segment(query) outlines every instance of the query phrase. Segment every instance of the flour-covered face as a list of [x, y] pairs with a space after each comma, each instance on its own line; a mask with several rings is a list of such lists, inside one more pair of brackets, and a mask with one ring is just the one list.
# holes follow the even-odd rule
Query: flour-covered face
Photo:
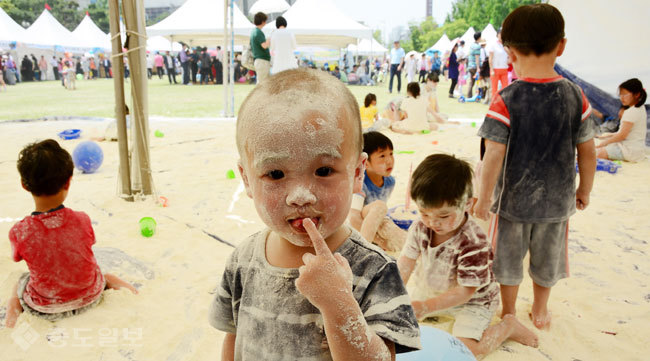
[[249, 194], [253, 198], [258, 213], [268, 227], [296, 246], [311, 247], [311, 241], [302, 224], [302, 218], [310, 218], [326, 239], [340, 227], [345, 220], [349, 210], [355, 173], [359, 172], [363, 158], [353, 147], [353, 129], [346, 120], [329, 121], [313, 112], [287, 127], [288, 119], [281, 122], [286, 124], [265, 125], [255, 131], [255, 136], [246, 137], [246, 158], [241, 160], [240, 169]]
[[419, 211], [422, 222], [430, 229], [440, 236], [446, 236], [456, 231], [463, 224], [465, 212], [467, 212], [471, 204], [471, 200], [463, 199], [460, 206], [451, 206], [446, 203], [440, 207], [434, 207], [428, 208], [418, 204]]

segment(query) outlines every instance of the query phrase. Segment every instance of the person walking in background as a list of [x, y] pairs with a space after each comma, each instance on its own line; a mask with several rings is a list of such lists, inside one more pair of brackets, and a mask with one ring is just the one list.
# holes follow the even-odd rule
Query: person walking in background
[[509, 62], [508, 55], [503, 46], [501, 38], [501, 29], [497, 33], [497, 40], [488, 50], [488, 59], [490, 67], [491, 91], [491, 99], [495, 99], [495, 96], [499, 89], [499, 82], [502, 90], [504, 88], [508, 85], [508, 64]]
[[296, 43], [294, 35], [290, 31], [286, 29], [287, 25], [287, 20], [281, 16], [276, 19], [276, 26], [277, 30], [271, 35], [271, 53], [273, 57], [273, 64], [272, 73], [275, 74], [285, 70], [297, 68], [298, 67], [296, 58], [293, 51], [296, 49]]
[[458, 49], [458, 44], [455, 44], [449, 55], [448, 62], [448, 77], [451, 81], [451, 85], [449, 91], [449, 98], [454, 98], [453, 93], [458, 81], [458, 75], [459, 77], [458, 68], [459, 64], [458, 64], [456, 52]]
[[197, 75], [198, 71], [198, 65], [199, 59], [198, 48], [194, 48], [189, 56], [190, 60], [191, 75], [192, 83], [195, 84], [196, 82]]
[[164, 59], [164, 65], [166, 69], [169, 81], [169, 84], [172, 84], [172, 78], [174, 84], [177, 84], [175, 66], [173, 57], [171, 56], [169, 51], [166, 51], [166, 53]]
[[41, 80], [41, 76], [40, 69], [39, 67], [37, 58], [33, 55], [35, 54], [31, 54], [32, 63], [33, 69], [33, 76], [35, 81], [39, 81]]
[[419, 58], [417, 69], [418, 67], [419, 73], [418, 82], [421, 83], [425, 83], [426, 81], [427, 67], [427, 63], [426, 54], [422, 53], [420, 60]]
[[181, 52], [179, 54], [179, 60], [181, 64], [183, 75], [183, 85], [187, 85], [188, 84], [190, 80], [189, 73], [189, 59], [187, 53], [187, 45], [183, 43]]
[[42, 54], [41, 57], [39, 61], [38, 60], [38, 64], [40, 72], [40, 81], [47, 80], [47, 71], [48, 65], [46, 60], [44, 56]]
[[154, 64], [156, 68], [159, 79], [162, 79], [164, 74], [163, 69], [164, 62], [163, 59], [162, 55], [158, 52], [156, 52], [154, 59]]
[[467, 56], [468, 59], [466, 68], [470, 75], [469, 88], [467, 96], [468, 98], [472, 98], [473, 94], [473, 88], [476, 82], [477, 78], [478, 69], [481, 63], [480, 61], [481, 47], [480, 43], [481, 37], [481, 32], [474, 33], [475, 42], [470, 45], [470, 50]]
[[89, 60], [90, 78], [92, 79], [96, 79], [98, 75], [97, 72], [97, 65], [96, 65], [94, 57], [91, 56]]
[[153, 70], [154, 62], [153, 56], [151, 55], [149, 51], [147, 51], [146, 56], [147, 75], [148, 79], [151, 79], [153, 74]]
[[254, 17], [255, 29], [252, 30], [250, 38], [250, 46], [254, 61], [254, 67], [256, 72], [257, 84], [259, 84], [269, 76], [270, 72], [270, 62], [271, 58], [269, 49], [270, 45], [270, 41], [266, 39], [262, 29], [266, 24], [267, 19], [267, 15], [259, 11]]
[[58, 66], [58, 62], [56, 58], [56, 56], [52, 56], [52, 59], [50, 60], [50, 64], [53, 70], [53, 72], [55, 80], [59, 80], [60, 78], [60, 76]]
[[200, 72], [201, 76], [200, 83], [203, 84], [203, 83], [208, 84], [211, 76], [211, 61], [210, 56], [207, 51], [207, 47], [203, 47], [201, 50], [200, 62], [201, 62]]
[[404, 60], [405, 54], [404, 49], [400, 47], [399, 41], [394, 41], [394, 47], [390, 53], [390, 74], [389, 89], [389, 93], [392, 93], [393, 85], [393, 77], [397, 74], [397, 93], [399, 93], [401, 89], [401, 71], [404, 64]]

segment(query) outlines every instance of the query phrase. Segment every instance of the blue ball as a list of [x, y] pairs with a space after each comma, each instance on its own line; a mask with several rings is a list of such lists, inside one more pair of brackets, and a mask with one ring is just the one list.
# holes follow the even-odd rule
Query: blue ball
[[103, 152], [97, 143], [90, 141], [84, 141], [77, 145], [73, 152], [72, 157], [76, 168], [80, 170], [84, 173], [93, 173], [101, 166], [103, 159]]
[[396, 355], [396, 361], [476, 361], [476, 359], [466, 346], [458, 339], [448, 333], [430, 326], [420, 325], [422, 350]]

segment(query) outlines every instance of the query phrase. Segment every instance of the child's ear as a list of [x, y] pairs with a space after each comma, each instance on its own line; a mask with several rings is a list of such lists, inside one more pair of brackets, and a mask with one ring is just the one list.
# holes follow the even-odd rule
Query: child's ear
[[474, 198], [470, 197], [468, 197], [464, 206], [464, 211], [466, 212], [470, 212], [471, 209], [474, 204]]
[[29, 192], [28, 188], [27, 187], [21, 178], [21, 185], [23, 189]]
[[241, 158], [238, 162], [238, 169], [241, 176], [244, 184], [245, 186], [247, 196], [252, 199], [252, 194], [247, 177], [247, 176], [242, 164]]
[[67, 191], [67, 189], [68, 191], [71, 183], [72, 176], [70, 176], [70, 177], [65, 184], [64, 183], [63, 189]]
[[568, 39], [564, 38], [558, 43], [557, 49], [557, 53], [556, 53], [558, 57], [562, 55], [564, 51], [566, 46], [567, 40]]
[[354, 182], [353, 189], [353, 193], [358, 193], [362, 191], [363, 183], [365, 175], [366, 166], [368, 156], [366, 152], [361, 152], [359, 157], [357, 166], [355, 170]]

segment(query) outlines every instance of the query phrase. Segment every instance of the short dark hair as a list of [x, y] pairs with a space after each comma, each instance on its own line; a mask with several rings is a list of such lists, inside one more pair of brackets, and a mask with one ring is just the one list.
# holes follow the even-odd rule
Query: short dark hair
[[475, 33], [474, 33], [473, 37], [475, 41], [481, 38], [482, 33], [481, 32], [477, 32]]
[[427, 80], [431, 80], [432, 82], [437, 83], [439, 82], [439, 77], [437, 73], [435, 72], [430, 72], [427, 76]]
[[30, 144], [23, 148], [19, 154], [17, 163], [17, 167], [21, 177], [21, 181], [26, 190], [36, 196], [55, 195], [62, 189], [73, 174], [74, 164], [70, 154], [64, 149], [53, 139], [48, 139], [37, 143]]
[[254, 22], [255, 26], [258, 26], [264, 23], [268, 18], [266, 14], [262, 12], [259, 12], [254, 15]]
[[640, 94], [639, 101], [635, 105], [635, 107], [640, 107], [644, 105], [646, 101], [647, 97], [647, 93], [642, 84], [640, 80], [636, 78], [632, 78], [624, 82], [619, 85], [619, 90], [624, 89], [628, 91], [633, 94]]
[[276, 28], [278, 28], [283, 27], [281, 26], [287, 27], [287, 22], [285, 18], [281, 16], [279, 16], [276, 20]]
[[388, 137], [381, 133], [376, 131], [370, 131], [363, 134], [363, 150], [370, 158], [370, 155], [377, 151], [388, 149], [393, 150], [393, 143]]
[[372, 93], [368, 93], [365, 98], [364, 101], [364, 105], [366, 108], [370, 106], [372, 102], [377, 100], [376, 95]]
[[407, 85], [407, 92], [411, 93], [414, 98], [415, 98], [419, 97], [420, 93], [420, 88], [418, 83], [416, 82], [412, 82]]
[[434, 208], [441, 207], [445, 204], [452, 206], [460, 206], [464, 198], [468, 199], [472, 197], [472, 180], [473, 174], [471, 166], [465, 161], [457, 158], [451, 155], [443, 154], [433, 154], [424, 159], [417, 167], [412, 176], [410, 191], [411, 198], [424, 208]]
[[564, 27], [564, 20], [562, 15], [558, 9], [551, 5], [547, 4], [534, 4], [521, 6], [511, 12], [506, 18], [503, 23], [501, 34], [503, 45], [515, 49], [525, 55], [532, 53], [538, 56], [551, 52], [565, 36]]

